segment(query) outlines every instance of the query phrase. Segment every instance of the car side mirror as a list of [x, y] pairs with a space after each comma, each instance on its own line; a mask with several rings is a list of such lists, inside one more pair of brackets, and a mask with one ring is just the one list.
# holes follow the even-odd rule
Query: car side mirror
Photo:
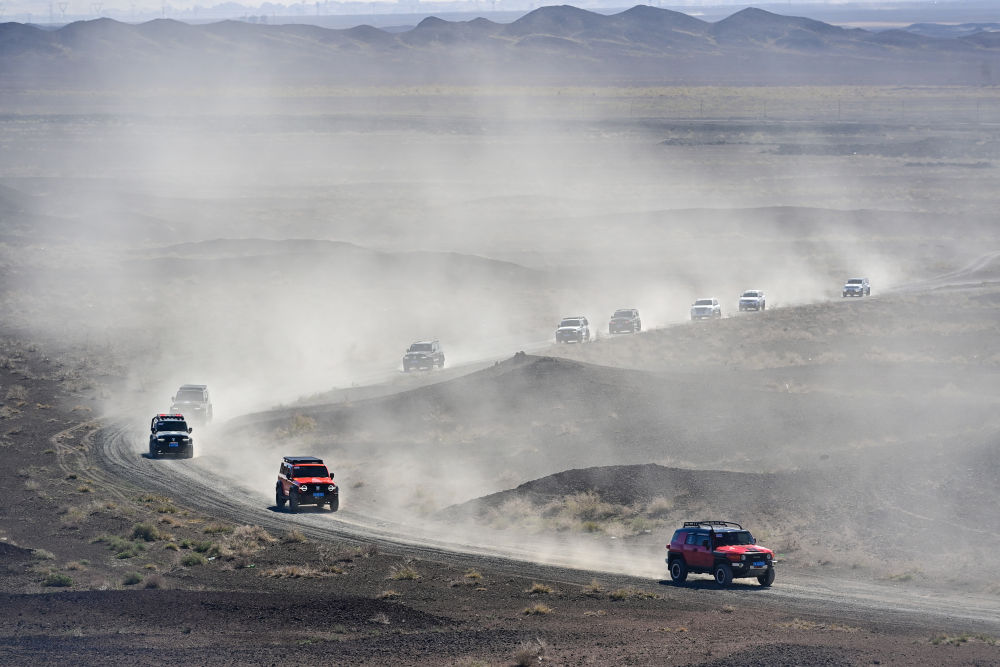
[[190, 426], [187, 430], [187, 431], [189, 434], [193, 432], [193, 428], [191, 427]]

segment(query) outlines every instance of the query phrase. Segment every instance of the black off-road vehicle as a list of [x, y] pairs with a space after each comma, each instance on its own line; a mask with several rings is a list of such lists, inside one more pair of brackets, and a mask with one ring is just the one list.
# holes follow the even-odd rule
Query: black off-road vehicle
[[443, 368], [445, 362], [445, 358], [443, 350], [438, 340], [432, 340], [428, 341], [418, 341], [410, 345], [403, 357], [402, 364], [404, 372], [408, 372], [414, 369], [425, 369], [429, 370], [435, 367]]
[[324, 505], [328, 505], [331, 511], [337, 511], [339, 507], [339, 489], [333, 481], [333, 473], [329, 471], [322, 459], [309, 456], [284, 456], [280, 465], [276, 489], [276, 505], [279, 510], [287, 503], [291, 512], [296, 512], [300, 505], [314, 505], [321, 509]]
[[672, 581], [679, 584], [685, 581], [689, 573], [710, 573], [720, 586], [727, 586], [736, 578], [756, 578], [762, 587], [770, 586], [775, 578], [774, 566], [776, 561], [772, 550], [758, 545], [750, 532], [743, 529], [740, 524], [726, 521], [706, 520], [684, 522], [682, 528], [675, 531], [667, 547], [668, 555], [666, 560]]
[[641, 317], [636, 309], [618, 309], [613, 314], [609, 322], [609, 334], [628, 333], [632, 334], [640, 332], [642, 329]]
[[163, 454], [169, 454], [185, 458], [192, 458], [194, 450], [194, 440], [190, 436], [193, 430], [187, 424], [183, 415], [179, 414], [164, 414], [156, 414], [151, 422], [149, 440], [149, 456], [154, 459]]

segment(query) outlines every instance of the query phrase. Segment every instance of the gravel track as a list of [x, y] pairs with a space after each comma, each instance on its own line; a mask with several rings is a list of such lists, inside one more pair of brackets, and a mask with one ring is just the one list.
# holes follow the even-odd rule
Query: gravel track
[[[537, 553], [530, 543], [508, 544], [487, 549], [468, 542], [436, 540], [403, 525], [371, 518], [345, 509], [333, 514], [325, 512], [291, 514], [276, 511], [266, 495], [234, 485], [232, 480], [221, 480], [196, 459], [188, 460], [148, 459], [138, 447], [144, 435], [121, 423], [113, 422], [96, 430], [86, 429], [82, 439], [92, 442], [99, 481], [123, 494], [130, 488], [169, 495], [176, 501], [210, 515], [236, 523], [257, 525], [279, 533], [295, 527], [312, 540], [346, 543], [376, 542], [383, 553], [468, 567], [491, 568], [513, 576], [544, 579], [569, 585], [584, 585], [597, 575], [611, 587], [647, 587], [654, 581], [625, 573], [613, 557], [588, 563], [588, 570], [568, 566], [569, 554], [555, 553], [547, 564], [537, 562]], [[738, 584], [721, 592], [710, 579], [694, 579], [680, 589], [661, 579], [658, 592], [671, 602], [716, 606], [723, 603], [758, 604], [793, 615], [834, 618], [865, 627], [880, 625], [911, 629], [1000, 632], [1000, 605], [994, 596], [949, 596], [934, 588], [916, 592], [899, 587], [828, 578], [818, 574], [788, 574], [779, 570], [779, 583], [767, 591], [754, 584]], [[220, 481], [227, 485], [223, 494]]]

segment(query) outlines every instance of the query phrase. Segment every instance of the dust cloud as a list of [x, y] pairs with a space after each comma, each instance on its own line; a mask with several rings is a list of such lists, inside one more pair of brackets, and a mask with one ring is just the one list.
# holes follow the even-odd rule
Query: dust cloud
[[[780, 436], [781, 425], [805, 440], [829, 430], [822, 406], [810, 405], [816, 423], [799, 424], [792, 408], [771, 400], [753, 416], [779, 445], [753, 440], [737, 452], [722, 448], [738, 427], [706, 417], [740, 401], [757, 402], [756, 389], [726, 395], [731, 379], [712, 372], [700, 383], [633, 387], [632, 375], [560, 376], [547, 396], [531, 390], [530, 378], [469, 383], [445, 396], [437, 383], [508, 358], [517, 350], [546, 351], [561, 316], [588, 316], [599, 342], [556, 353], [599, 365], [666, 372], [668, 361], [716, 369], [744, 355], [769, 368], [792, 368], [772, 386], [812, 388], [856, 380], [867, 372], [852, 366], [845, 381], [837, 364], [853, 356], [849, 321], [790, 322], [802, 335], [764, 361], [734, 347], [753, 321], [734, 312], [741, 290], [763, 288], [770, 310], [838, 301], [846, 278], [868, 276], [875, 294], [956, 268], [996, 240], [980, 220], [997, 202], [981, 186], [996, 177], [939, 166], [922, 169], [877, 153], [831, 156], [824, 148], [842, 141], [843, 127], [811, 122], [810, 110], [789, 100], [782, 119], [747, 117], [757, 103], [739, 96], [711, 122], [649, 107], [647, 90], [493, 86], [301, 88], [277, 79], [235, 87], [222, 78], [213, 85], [165, 91], [153, 85], [98, 98], [67, 89], [16, 98], [0, 119], [6, 149], [0, 155], [0, 202], [5, 206], [4, 303], [7, 322], [45, 340], [80, 346], [95, 359], [94, 373], [112, 379], [106, 412], [135, 424], [137, 439], [181, 383], [208, 383], [215, 402], [216, 425], [195, 429], [199, 458], [267, 498], [282, 454], [315, 454], [327, 458], [344, 490], [344, 506], [361, 514], [415, 518], [561, 470], [596, 465], [658, 462], [765, 472], [815, 461], [815, 450]], [[632, 340], [610, 353], [606, 321], [615, 308], [639, 308], [646, 329], [683, 329], [691, 302], [704, 296], [722, 299], [728, 336], [721, 342], [705, 327], [687, 329], [689, 359]], [[891, 123], [876, 110], [852, 127], [850, 141], [884, 142], [887, 131], [916, 140], [950, 124], [944, 116], [933, 127]], [[440, 339], [450, 368], [411, 378], [400, 373], [400, 357], [411, 341]], [[938, 349], [901, 337], [872, 362], [903, 359], [902, 366], [880, 367], [881, 379], [908, 378], [907, 361], [923, 353], [939, 364]], [[836, 408], [849, 437], [827, 445], [844, 450], [859, 447], [874, 415]], [[690, 408], [687, 424], [651, 418], [674, 404]], [[365, 401], [364, 387], [384, 384], [405, 398]], [[813, 365], [807, 340], [824, 335], [823, 365]], [[616, 396], [642, 397], [644, 413], [632, 415]], [[640, 419], [645, 431], [621, 429], [625, 418]], [[242, 416], [278, 406], [280, 417]], [[489, 82], [492, 73], [469, 70], [468, 79]], [[519, 393], [536, 402], [528, 418]], [[887, 427], [876, 439], [900, 438]], [[800, 128], [790, 140], [785, 124]]]

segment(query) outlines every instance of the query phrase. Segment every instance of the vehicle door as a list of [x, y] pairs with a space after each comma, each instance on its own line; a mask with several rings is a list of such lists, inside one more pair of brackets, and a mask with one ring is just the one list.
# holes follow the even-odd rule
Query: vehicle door
[[688, 546], [690, 550], [690, 556], [686, 558], [689, 565], [705, 568], [711, 568], [713, 564], [712, 541], [709, 532], [700, 531], [689, 535], [690, 544]]
[[282, 486], [282, 490], [285, 495], [289, 494], [290, 487], [291, 483], [289, 475], [290, 475], [290, 469], [288, 463], [282, 463], [279, 472], [279, 481]]

